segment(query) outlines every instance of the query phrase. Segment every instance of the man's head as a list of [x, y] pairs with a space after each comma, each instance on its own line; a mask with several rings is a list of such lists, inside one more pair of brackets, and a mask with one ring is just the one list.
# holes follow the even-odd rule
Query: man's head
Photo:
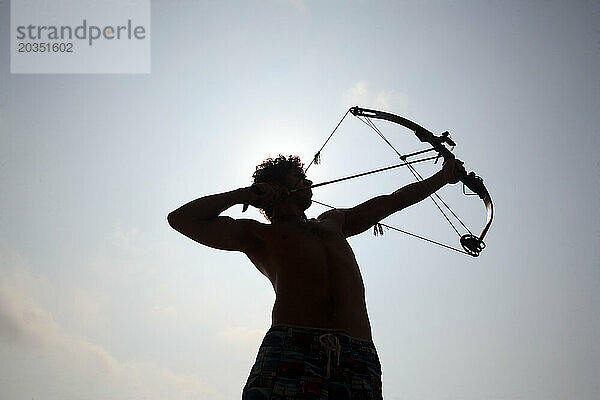
[[[302, 162], [298, 156], [291, 155], [286, 158], [281, 154], [274, 158], [268, 158], [256, 167], [253, 177], [253, 183], [267, 183], [283, 187], [289, 190], [302, 187], [309, 186], [312, 182], [306, 180]], [[305, 209], [310, 205], [310, 197], [311, 193], [308, 189], [303, 195], [294, 195], [289, 197], [301, 202], [301, 206]], [[263, 208], [264, 215], [270, 220], [273, 214], [273, 206]]]

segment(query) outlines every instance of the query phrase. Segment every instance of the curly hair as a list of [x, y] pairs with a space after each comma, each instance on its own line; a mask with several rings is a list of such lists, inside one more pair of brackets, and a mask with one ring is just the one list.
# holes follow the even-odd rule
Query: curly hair
[[[286, 182], [286, 177], [290, 171], [296, 171], [305, 176], [304, 165], [298, 156], [290, 155], [287, 158], [281, 154], [274, 158], [270, 157], [257, 166], [255, 171], [252, 176], [254, 184], [264, 182], [284, 186]], [[272, 207], [268, 207], [261, 210], [267, 219], [270, 221], [272, 214]]]

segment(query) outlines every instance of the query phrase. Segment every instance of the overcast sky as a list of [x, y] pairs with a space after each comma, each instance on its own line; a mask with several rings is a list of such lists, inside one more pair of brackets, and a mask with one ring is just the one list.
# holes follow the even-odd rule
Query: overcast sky
[[[218, 251], [197, 244], [171, 230], [165, 219], [168, 212], [197, 197], [250, 185], [255, 165], [271, 154], [299, 154], [307, 164], [350, 105], [378, 108], [403, 115], [438, 133], [449, 130], [458, 144], [454, 153], [484, 178], [497, 210], [482, 256], [473, 258], [391, 231], [378, 238], [366, 232], [350, 240], [363, 274], [374, 341], [383, 367], [384, 397], [389, 400], [591, 400], [600, 398], [600, 254], [598, 248], [600, 220], [600, 7], [596, 1], [547, 2], [406, 1], [402, 2], [267, 0], [238, 2], [152, 1], [152, 73], [145, 75], [11, 75], [9, 65], [9, 1], [0, 2], [0, 388], [2, 399], [239, 399], [262, 337], [270, 325], [274, 290], [243, 254]], [[309, 178], [317, 182], [395, 163], [395, 154], [357, 119], [349, 115], [322, 154], [323, 164], [310, 167]], [[315, 189], [314, 199], [345, 208], [413, 181], [409, 172], [400, 170]], [[389, 218], [388, 223], [457, 246], [458, 238], [429, 200]], [[477, 233], [486, 220], [482, 201], [463, 195], [458, 184], [440, 191]], [[377, 125], [404, 153], [424, 148], [410, 131], [381, 122]], [[440, 164], [419, 165], [422, 175], [435, 173]], [[313, 218], [325, 209], [315, 205], [306, 212]], [[244, 215], [266, 222], [255, 209]], [[240, 218], [241, 205], [226, 213]]]

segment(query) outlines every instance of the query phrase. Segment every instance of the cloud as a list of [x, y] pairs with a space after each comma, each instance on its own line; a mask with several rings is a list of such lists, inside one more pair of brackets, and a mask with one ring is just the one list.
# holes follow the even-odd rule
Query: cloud
[[368, 85], [366, 81], [360, 81], [355, 83], [353, 87], [345, 91], [343, 97], [344, 105], [348, 107], [359, 104], [364, 104], [367, 102], [368, 94]]
[[[69, 333], [55, 320], [51, 312], [38, 305], [29, 290], [36, 285], [30, 281], [34, 276], [25, 270], [15, 269], [8, 271], [4, 268], [0, 281], [0, 341], [12, 348], [21, 348], [33, 359], [51, 360], [53, 372], [60, 374], [62, 384], [65, 388], [64, 396], [71, 387], [82, 387], [83, 393], [77, 393], [82, 397], [88, 397], [91, 393], [85, 393], [86, 388], [92, 391], [98, 386], [109, 387], [112, 395], [117, 398], [178, 399], [183, 398], [219, 398], [219, 394], [196, 376], [178, 374], [153, 362], [122, 362], [118, 360], [102, 347], [80, 336]], [[19, 380], [32, 379], [31, 384], [35, 385], [37, 364], [27, 366], [27, 371], [9, 370]], [[81, 379], [87, 381], [88, 385], [81, 385]]]
[[376, 95], [374, 101], [376, 108], [380, 108], [389, 110], [393, 110], [397, 109], [401, 110], [405, 108], [408, 104], [408, 100], [407, 96], [395, 92], [391, 90], [380, 90]]
[[89, 266], [92, 272], [96, 274], [98, 279], [107, 280], [121, 284], [128, 282], [133, 279], [138, 279], [142, 276], [148, 276], [150, 264], [153, 260], [149, 251], [150, 249], [142, 233], [139, 229], [132, 227], [127, 229], [115, 224], [112, 231], [106, 237], [107, 242], [102, 252], [89, 261]]
[[357, 105], [364, 107], [399, 112], [405, 110], [409, 103], [408, 97], [406, 95], [390, 90], [381, 89], [376, 91], [371, 90], [367, 81], [358, 81], [350, 88], [343, 93], [343, 102], [346, 107]]
[[27, 345], [42, 346], [51, 346], [56, 337], [56, 332], [57, 326], [50, 313], [35, 307], [28, 299], [24, 299], [15, 292], [5, 288], [0, 288], [0, 337], [13, 343], [19, 342]]
[[80, 287], [73, 287], [68, 294], [67, 299], [62, 299], [63, 303], [67, 301], [70, 302], [62, 307], [68, 310], [75, 320], [79, 321], [81, 326], [88, 329], [105, 329], [110, 326], [109, 310], [110, 304], [110, 299], [107, 294], [96, 290], [87, 290]]
[[115, 226], [112, 236], [112, 245], [133, 257], [139, 257], [145, 255], [146, 251], [142, 243], [143, 238], [139, 229], [133, 227], [128, 230], [124, 230], [121, 226]]
[[152, 307], [148, 308], [146, 314], [149, 322], [156, 324], [158, 326], [162, 326], [166, 324], [170, 326], [177, 324], [185, 323], [185, 321], [182, 321], [181, 314], [179, 310], [172, 306], [156, 305]]

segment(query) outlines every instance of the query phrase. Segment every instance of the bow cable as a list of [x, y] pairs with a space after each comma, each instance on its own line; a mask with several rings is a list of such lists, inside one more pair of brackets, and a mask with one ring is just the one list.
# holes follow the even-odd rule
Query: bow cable
[[[440, 246], [463, 254], [469, 255], [470, 254], [461, 249], [447, 245], [443, 243], [415, 234], [405, 230], [400, 229], [396, 227], [379, 222], [378, 224], [385, 228], [394, 230], [408, 235]], [[331, 209], [336, 209], [336, 207], [323, 203], [313, 199], [312, 202], [313, 202]]]
[[313, 163], [318, 164], [320, 163], [320, 153], [336, 131], [341, 124], [344, 120], [350, 111], [351, 110], [348, 110], [341, 119], [331, 133], [319, 150], [314, 156], [313, 158], [305, 170], [305, 174]]

